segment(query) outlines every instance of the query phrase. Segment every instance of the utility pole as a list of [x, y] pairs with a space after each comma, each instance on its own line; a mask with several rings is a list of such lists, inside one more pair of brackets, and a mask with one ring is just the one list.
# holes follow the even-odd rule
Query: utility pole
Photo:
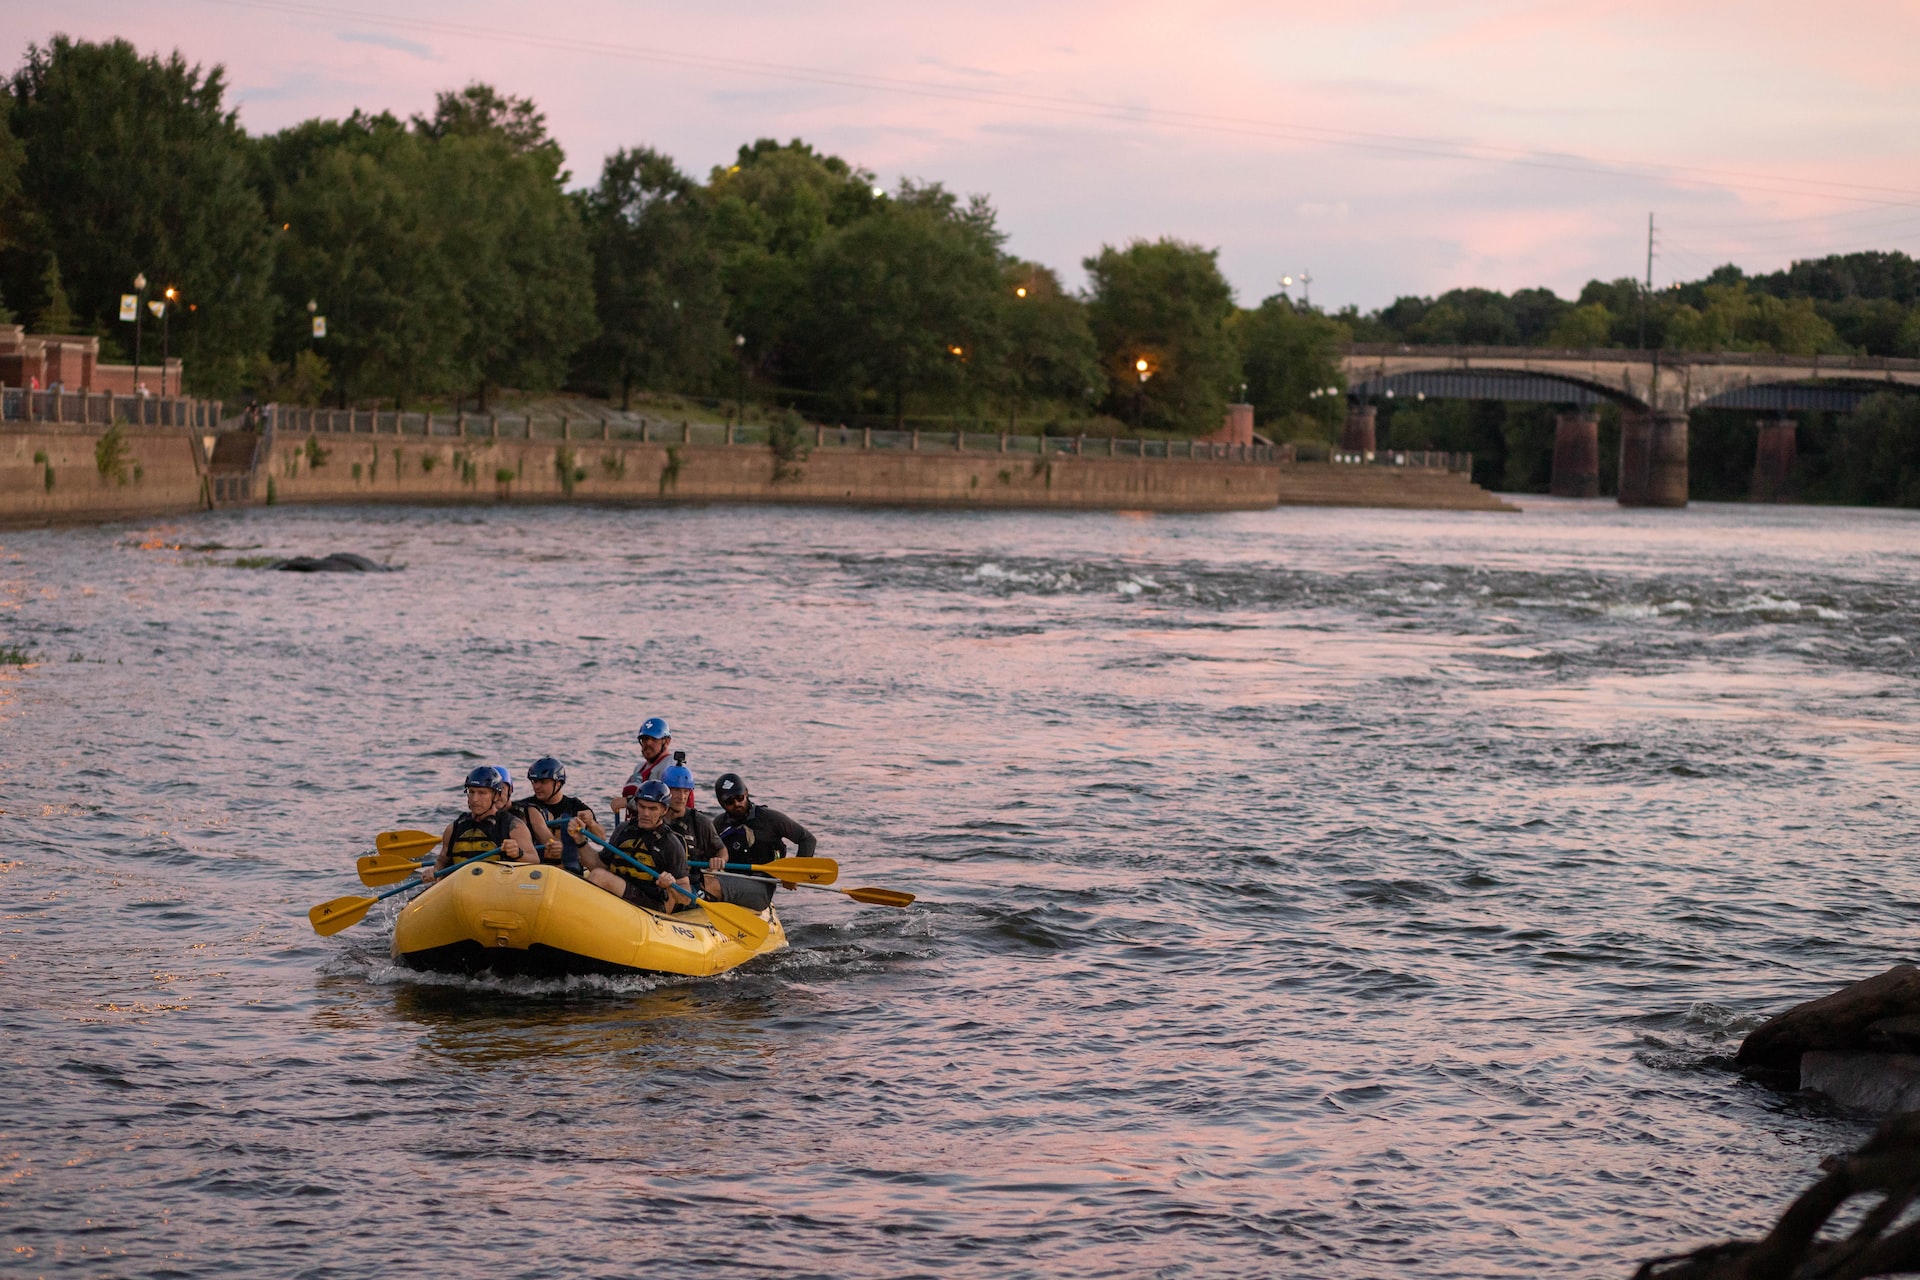
[[1650, 211], [1648, 221], [1646, 268], [1645, 284], [1641, 298], [1638, 346], [1642, 350], [1646, 350], [1646, 334], [1647, 314], [1652, 286], [1652, 271], [1655, 241], [1654, 213]]

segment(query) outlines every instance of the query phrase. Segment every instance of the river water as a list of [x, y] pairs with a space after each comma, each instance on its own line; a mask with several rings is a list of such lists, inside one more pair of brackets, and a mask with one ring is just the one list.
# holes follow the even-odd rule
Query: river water
[[[1742, 1079], [1723, 1060], [1759, 1016], [1914, 956], [1920, 525], [1914, 513], [1700, 506], [1674, 513], [1531, 500], [1524, 515], [1299, 510], [1195, 517], [749, 509], [266, 509], [180, 521], [0, 535], [0, 637], [42, 660], [0, 676], [0, 1049], [11, 1101], [0, 1118], [0, 1271], [45, 1276], [625, 1276], [686, 1271], [804, 1276], [1626, 1275], [1640, 1258], [1757, 1231], [1870, 1123]], [[351, 862], [382, 828], [443, 824], [472, 763], [562, 755], [578, 793], [603, 797], [635, 760], [634, 728], [664, 714], [704, 783], [727, 768], [817, 832], [843, 878], [919, 894], [904, 913], [804, 891], [779, 897], [793, 948], [717, 980], [480, 981], [416, 977], [388, 962], [389, 906], [334, 939], [314, 936], [305, 909], [358, 888]], [[299, 576], [233, 566], [238, 557], [337, 550], [405, 565], [399, 574]]]

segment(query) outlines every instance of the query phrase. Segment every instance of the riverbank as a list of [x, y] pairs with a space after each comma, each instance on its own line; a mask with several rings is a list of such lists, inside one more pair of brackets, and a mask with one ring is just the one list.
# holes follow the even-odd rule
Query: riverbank
[[1149, 454], [1140, 442], [1095, 441], [1023, 450], [932, 440], [907, 447], [877, 447], [871, 433], [855, 433], [848, 444], [701, 441], [682, 428], [677, 438], [593, 439], [281, 430], [205, 432], [187, 428], [117, 427], [28, 422], [0, 429], [0, 524], [15, 527], [96, 521], [252, 505], [369, 502], [435, 505], [577, 502], [642, 505], [716, 503], [1214, 512], [1258, 510], [1284, 504], [1513, 511], [1512, 507], [1473, 485], [1464, 472], [1433, 468], [1295, 463], [1282, 450], [1195, 446]]

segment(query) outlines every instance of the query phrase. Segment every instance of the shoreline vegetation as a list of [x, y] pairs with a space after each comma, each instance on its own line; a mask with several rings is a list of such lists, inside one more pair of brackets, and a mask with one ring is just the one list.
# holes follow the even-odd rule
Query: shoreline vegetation
[[[191, 393], [226, 401], [479, 412], [564, 393], [630, 412], [639, 404], [701, 405], [719, 420], [1001, 430], [1027, 434], [1193, 438], [1219, 430], [1227, 402], [1251, 402], [1259, 431], [1274, 442], [1322, 446], [1336, 438], [1344, 406], [1337, 352], [1346, 341], [1920, 355], [1920, 264], [1902, 253], [1854, 252], [1751, 277], [1728, 265], [1700, 280], [1650, 292], [1630, 278], [1589, 282], [1573, 300], [1544, 289], [1457, 289], [1376, 309], [1327, 312], [1281, 292], [1243, 307], [1218, 267], [1219, 250], [1168, 238], [1101, 246], [1082, 260], [1085, 289], [1066, 288], [1055, 268], [1013, 255], [990, 199], [911, 179], [885, 191], [867, 169], [798, 140], [757, 139], [700, 178], [639, 143], [606, 157], [595, 175], [575, 175], [535, 103], [478, 83], [440, 93], [430, 116], [364, 110], [253, 136], [240, 127], [222, 68], [61, 35], [26, 48], [0, 108], [0, 322], [98, 337], [107, 362], [134, 355], [119, 300], [144, 275], [151, 300], [175, 290], [165, 328]], [[1852, 415], [1802, 414], [1796, 491], [1807, 501], [1920, 506], [1920, 400], [1889, 393]], [[1437, 401], [1380, 407], [1380, 447], [1474, 453], [1476, 483], [1505, 492], [1546, 491], [1555, 429], [1552, 405]], [[1754, 451], [1751, 413], [1696, 412], [1690, 473], [1696, 499], [1744, 497]], [[1603, 413], [1603, 458], [1618, 420]]]

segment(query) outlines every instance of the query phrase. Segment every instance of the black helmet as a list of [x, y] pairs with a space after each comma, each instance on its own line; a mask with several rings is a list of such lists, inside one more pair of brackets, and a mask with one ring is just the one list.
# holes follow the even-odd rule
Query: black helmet
[[545, 780], [550, 780], [564, 784], [567, 777], [566, 769], [558, 759], [550, 756], [538, 759], [528, 768], [526, 776], [530, 782]]
[[745, 782], [738, 774], [729, 772], [719, 776], [714, 785], [714, 793], [717, 800], [724, 805], [728, 800], [747, 796], [748, 792]]
[[671, 793], [667, 784], [659, 779], [653, 779], [639, 785], [634, 798], [638, 800], [663, 805], [670, 805]]
[[739, 826], [729, 826], [721, 835], [722, 841], [729, 853], [736, 858], [744, 857], [754, 844], [754, 834], [750, 828]]
[[466, 777], [461, 789], [484, 788], [497, 791], [510, 788], [510, 780], [505, 770], [495, 766], [487, 765], [474, 768]]

